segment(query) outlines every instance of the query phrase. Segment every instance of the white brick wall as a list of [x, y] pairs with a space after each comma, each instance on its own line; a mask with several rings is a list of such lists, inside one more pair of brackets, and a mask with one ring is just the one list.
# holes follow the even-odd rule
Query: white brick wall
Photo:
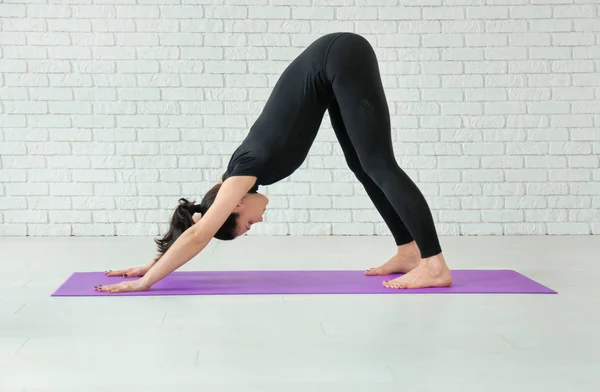
[[[223, 171], [230, 155], [255, 120], [282, 70], [305, 46], [324, 33], [345, 30], [362, 34], [376, 47], [392, 118], [394, 147], [398, 161], [426, 195], [441, 235], [600, 234], [600, 4], [593, 0], [132, 0], [13, 0], [0, 3], [0, 235], [159, 235], [180, 196], [198, 200]], [[327, 118], [308, 159], [290, 179], [262, 190], [273, 199], [265, 222], [251, 235], [386, 235], [389, 231], [346, 165]]]

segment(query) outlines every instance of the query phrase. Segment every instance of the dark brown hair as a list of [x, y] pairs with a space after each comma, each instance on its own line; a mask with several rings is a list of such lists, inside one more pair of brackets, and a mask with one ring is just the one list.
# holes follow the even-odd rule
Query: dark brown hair
[[[166, 252], [183, 232], [194, 225], [192, 217], [194, 213], [200, 213], [204, 216], [215, 200], [221, 184], [217, 184], [207, 192], [199, 205], [184, 198], [179, 198], [179, 203], [172, 215], [168, 232], [160, 239], [155, 239], [158, 249], [159, 254], [158, 258]], [[231, 213], [227, 219], [214, 236], [216, 238], [222, 240], [233, 240], [235, 237], [235, 231], [237, 224], [238, 213]]]

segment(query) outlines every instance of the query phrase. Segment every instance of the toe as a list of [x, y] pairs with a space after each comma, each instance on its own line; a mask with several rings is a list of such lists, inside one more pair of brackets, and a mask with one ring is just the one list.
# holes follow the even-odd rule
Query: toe
[[365, 271], [365, 274], [370, 276], [374, 276], [379, 275], [380, 271], [380, 268], [378, 267], [374, 268], [371, 268]]

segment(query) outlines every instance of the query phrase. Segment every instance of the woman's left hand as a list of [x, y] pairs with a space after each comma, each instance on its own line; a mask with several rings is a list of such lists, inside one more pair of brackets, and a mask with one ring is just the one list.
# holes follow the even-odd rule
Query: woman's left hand
[[149, 290], [150, 286], [141, 279], [125, 281], [115, 284], [94, 286], [94, 289], [97, 291], [113, 293], [125, 292], [144, 291]]

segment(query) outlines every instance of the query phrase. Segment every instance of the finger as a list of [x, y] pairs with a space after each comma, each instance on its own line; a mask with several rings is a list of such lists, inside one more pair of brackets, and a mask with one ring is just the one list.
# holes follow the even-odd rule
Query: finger
[[95, 286], [96, 291], [107, 292], [121, 285], [119, 284], [113, 284], [109, 285], [101, 285]]
[[121, 269], [123, 270], [119, 270], [111, 271], [113, 270], [106, 271], [106, 275], [109, 276], [123, 276], [124, 274], [128, 274], [130, 269]]

